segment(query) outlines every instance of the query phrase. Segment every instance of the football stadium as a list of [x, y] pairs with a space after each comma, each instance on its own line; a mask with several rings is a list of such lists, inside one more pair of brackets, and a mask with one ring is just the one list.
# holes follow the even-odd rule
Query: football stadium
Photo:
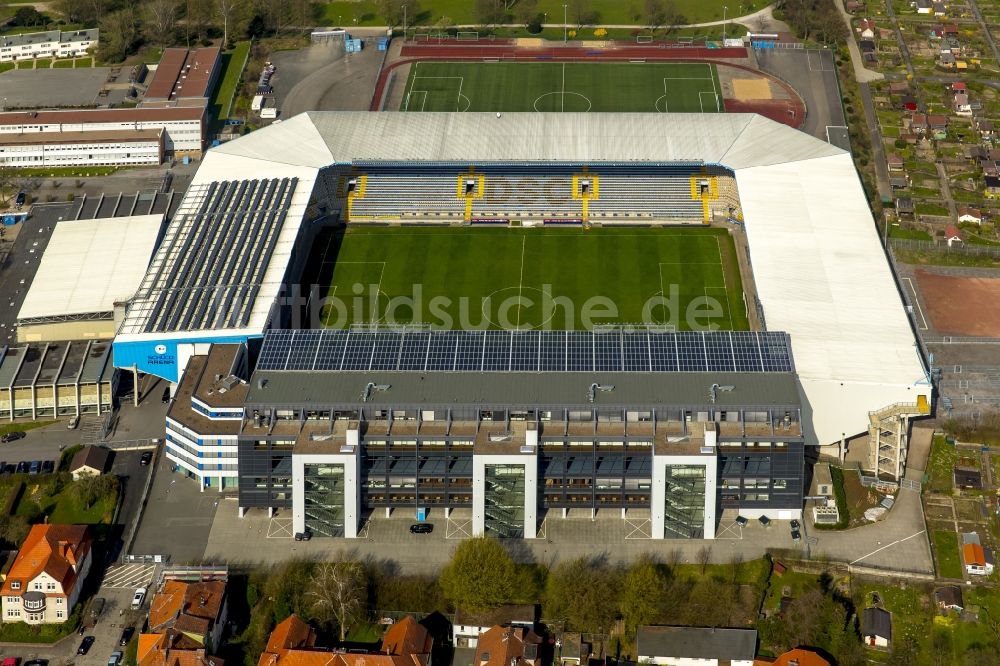
[[[166, 234], [113, 345], [116, 367], [163, 377], [177, 385], [167, 417], [166, 456], [205, 488], [237, 489], [239, 510], [290, 510], [295, 532], [355, 538], [364, 519], [380, 510], [467, 515], [473, 533], [534, 539], [541, 519], [609, 512], [647, 525], [647, 538], [714, 538], [718, 525], [735, 517], [801, 518], [809, 447], [841, 448], [846, 438], [868, 433], [870, 469], [897, 479], [905, 468], [907, 421], [929, 412], [931, 388], [906, 310], [882, 251], [863, 190], [848, 152], [755, 114], [570, 112], [449, 112], [420, 113], [308, 112], [209, 150]], [[426, 89], [426, 103], [446, 97], [423, 87], [414, 71], [409, 92]], [[461, 87], [469, 100], [488, 83]]]

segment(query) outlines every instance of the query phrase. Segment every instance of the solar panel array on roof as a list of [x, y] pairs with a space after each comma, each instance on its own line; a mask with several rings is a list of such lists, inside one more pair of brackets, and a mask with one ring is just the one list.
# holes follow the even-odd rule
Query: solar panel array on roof
[[146, 313], [143, 332], [159, 332], [243, 327], [248, 324], [257, 293], [287, 214], [297, 182], [296, 178], [212, 182], [205, 186], [197, 208], [177, 214], [133, 302]]
[[275, 330], [267, 332], [256, 369], [263, 371], [391, 371], [442, 372], [790, 372], [794, 369], [788, 335], [781, 332], [661, 332], [650, 330], [617, 329], [606, 331], [437, 331], [401, 329], [352, 329], [348, 330]]

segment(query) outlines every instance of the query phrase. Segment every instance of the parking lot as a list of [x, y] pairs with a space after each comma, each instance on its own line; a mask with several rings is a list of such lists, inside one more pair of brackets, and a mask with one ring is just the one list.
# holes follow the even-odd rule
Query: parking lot
[[[112, 68], [98, 67], [97, 68], [13, 70], [0, 74], [0, 97], [3, 109], [7, 111], [19, 109], [40, 109], [66, 107], [86, 107], [100, 105], [119, 104], [125, 99], [128, 91], [128, 72], [122, 71], [114, 82], [109, 82], [112, 72]], [[105, 95], [100, 94], [103, 89], [109, 92]]]

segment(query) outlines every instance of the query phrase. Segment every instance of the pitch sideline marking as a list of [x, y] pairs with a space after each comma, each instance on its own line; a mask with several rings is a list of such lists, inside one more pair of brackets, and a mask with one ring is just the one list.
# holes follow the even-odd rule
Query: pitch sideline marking
[[518, 313], [517, 322], [515, 328], [519, 329], [520, 325], [522, 306], [521, 301], [523, 285], [523, 276], [525, 249], [527, 234], [522, 237], [522, 247], [518, 291]]
[[904, 276], [902, 279], [907, 282], [914, 298], [914, 303], [920, 316], [923, 325], [920, 330], [929, 330], [928, 324], [920, 303], [918, 295], [911, 278]]

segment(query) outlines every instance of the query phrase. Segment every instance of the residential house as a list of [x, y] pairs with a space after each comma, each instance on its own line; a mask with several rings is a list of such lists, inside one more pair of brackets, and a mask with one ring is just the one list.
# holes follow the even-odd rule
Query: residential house
[[908, 177], [904, 174], [900, 175], [890, 175], [889, 180], [890, 185], [893, 190], [902, 189], [909, 187], [909, 181]]
[[887, 167], [890, 172], [900, 172], [904, 171], [904, 159], [899, 155], [894, 153], [887, 156]]
[[956, 115], [968, 117], [972, 116], [972, 110], [968, 95], [961, 92], [954, 95], [952, 103], [952, 109]]
[[909, 86], [908, 82], [904, 81], [892, 81], [889, 85], [890, 93], [895, 94], [900, 94], [905, 93], [909, 91]]
[[32, 527], [20, 548], [0, 588], [2, 599], [2, 620], [6, 622], [25, 622], [29, 624], [63, 623], [68, 618], [78, 599], [91, 566], [93, 541], [87, 526], [40, 524]]
[[892, 640], [892, 628], [891, 613], [882, 608], [874, 607], [864, 608], [862, 622], [863, 641], [866, 645], [874, 647], [888, 647]]
[[981, 138], [986, 140], [990, 140], [994, 137], [996, 130], [993, 121], [976, 117], [973, 121], [973, 128], [979, 133]]
[[949, 585], [938, 588], [935, 592], [935, 599], [939, 609], [944, 611], [955, 610], [959, 612], [963, 611], [964, 605], [962, 589], [956, 585]]
[[78, 480], [85, 476], [97, 476], [105, 473], [108, 468], [108, 463], [110, 459], [110, 451], [104, 447], [89, 445], [77, 452], [72, 459], [69, 470], [74, 480]]
[[992, 574], [994, 568], [992, 560], [992, 553], [987, 549], [977, 543], [965, 543], [962, 547], [962, 555], [966, 573], [970, 575], [978, 575], [987, 576]]
[[958, 36], [959, 32], [957, 24], [953, 23], [943, 25], [943, 33], [944, 37], [949, 38], [955, 38]]
[[496, 626], [512, 626], [533, 629], [538, 621], [538, 607], [531, 605], [506, 605], [492, 611], [484, 613], [469, 613], [460, 609], [456, 613], [452, 628], [453, 645], [457, 648], [475, 648], [481, 634]]
[[146, 633], [140, 634], [136, 656], [137, 666], [224, 666], [224, 660], [220, 657], [209, 655], [204, 647], [198, 648], [178, 647], [184, 643], [184, 632], [171, 629], [165, 632], [152, 634]]
[[870, 40], [875, 38], [875, 34], [876, 28], [875, 23], [871, 19], [865, 18], [860, 21], [857, 30], [859, 33], [861, 38]]
[[931, 0], [913, 0], [910, 5], [915, 8], [918, 14], [931, 14], [933, 10], [932, 4]]
[[725, 664], [729, 666], [753, 666], [757, 645], [757, 630], [745, 629], [666, 626], [642, 626], [637, 629], [636, 648], [638, 662], [666, 666], [678, 666], [692, 664], [711, 666]]
[[148, 625], [150, 634], [161, 634], [173, 629], [183, 634], [184, 639], [171, 645], [176, 649], [206, 649], [211, 653], [217, 652], [228, 617], [228, 601], [225, 581], [217, 580], [191, 583], [179, 580], [167, 580], [160, 591], [153, 596], [150, 602]]
[[942, 39], [944, 35], [943, 30], [943, 26], [937, 25], [929, 29], [928, 36], [930, 40], [938, 40]]
[[900, 99], [899, 103], [899, 107], [905, 110], [916, 111], [918, 107], [917, 101], [915, 97], [909, 94], [904, 94]]
[[876, 50], [876, 46], [875, 42], [871, 39], [863, 39], [859, 41], [859, 48], [863, 54], [870, 53], [874, 53]]
[[946, 16], [947, 12], [945, 2], [932, 2], [932, 12], [934, 16], [941, 17]]
[[954, 225], [950, 224], [946, 226], [945, 237], [948, 247], [952, 247], [953, 244], [961, 244], [963, 240], [960, 230]]
[[987, 175], [984, 177], [985, 185], [985, 194], [991, 198], [1000, 197], [1000, 176], [992, 175]]
[[948, 120], [947, 116], [936, 114], [930, 114], [926, 116], [928, 131], [935, 139], [944, 139], [947, 135]]
[[327, 648], [316, 646], [317, 636], [310, 626], [293, 614], [277, 625], [270, 635], [267, 645], [258, 662], [258, 666], [429, 666], [434, 641], [425, 627], [408, 615], [386, 631], [379, 652], [335, 652]]
[[754, 662], [754, 666], [832, 666], [830, 662], [815, 652], [802, 648], [796, 648], [780, 655], [772, 660], [758, 657]]
[[901, 217], [907, 216], [912, 218], [915, 212], [914, 204], [912, 198], [908, 197], [898, 197], [896, 200], [896, 211], [898, 216]]
[[859, 0], [848, 0], [845, 6], [847, 12], [851, 13], [855, 13], [865, 9], [865, 4]]
[[943, 67], [950, 69], [954, 69], [957, 61], [954, 55], [952, 54], [950, 49], [942, 49], [938, 58], [938, 64]]
[[980, 209], [962, 205], [958, 207], [958, 220], [960, 223], [965, 222], [973, 222], [977, 224], [981, 224], [983, 219], [982, 213]]
[[909, 119], [909, 129], [918, 134], [925, 134], [928, 130], [928, 124], [927, 115], [922, 113], [913, 113]]
[[541, 652], [542, 638], [532, 630], [524, 627], [502, 626], [495, 626], [480, 635], [476, 648], [476, 658], [473, 662], [478, 666], [542, 666]]

